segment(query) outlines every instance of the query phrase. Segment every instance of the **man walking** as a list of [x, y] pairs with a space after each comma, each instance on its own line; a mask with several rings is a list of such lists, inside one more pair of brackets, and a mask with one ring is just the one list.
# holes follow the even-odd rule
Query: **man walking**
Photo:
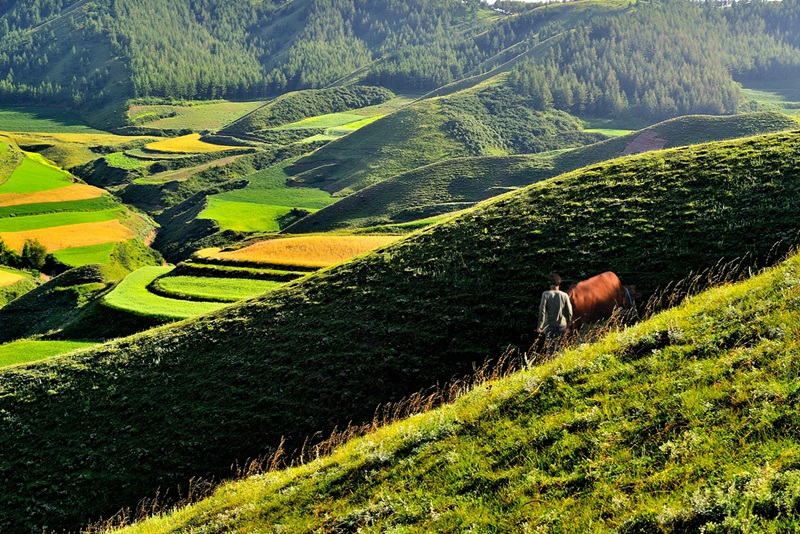
[[558, 340], [566, 331], [572, 319], [572, 308], [570, 300], [567, 294], [559, 289], [561, 282], [561, 277], [556, 273], [551, 273], [549, 280], [550, 289], [543, 292], [539, 307], [539, 316], [537, 332], [545, 334], [546, 353], [549, 358], [558, 347]]

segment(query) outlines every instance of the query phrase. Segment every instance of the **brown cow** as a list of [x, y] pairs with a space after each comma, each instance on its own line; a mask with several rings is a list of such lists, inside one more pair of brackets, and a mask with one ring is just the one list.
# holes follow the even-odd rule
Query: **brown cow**
[[635, 297], [640, 296], [632, 286], [623, 286], [615, 273], [609, 271], [590, 278], [572, 286], [567, 293], [570, 298], [573, 310], [573, 320], [570, 328], [580, 329], [582, 325], [592, 323], [610, 318], [616, 308], [635, 311]]

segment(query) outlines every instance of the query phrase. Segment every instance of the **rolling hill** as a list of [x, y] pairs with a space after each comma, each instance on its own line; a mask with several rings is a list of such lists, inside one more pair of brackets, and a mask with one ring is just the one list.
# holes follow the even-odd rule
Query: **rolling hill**
[[[0, 472], [5, 490], [0, 495], [0, 525], [9, 531], [74, 528], [162, 491], [161, 495], [195, 477], [230, 477], [230, 466], [272, 453], [282, 441], [290, 451], [338, 426], [372, 421], [375, 407], [465, 374], [486, 359], [500, 356], [510, 344], [527, 348], [537, 300], [548, 272], [557, 269], [568, 283], [609, 268], [650, 296], [690, 274], [730, 261], [741, 270], [777, 261], [797, 241], [800, 134], [781, 134], [653, 152], [597, 164], [504, 195], [354, 261], [320, 271], [266, 295], [203, 316], [37, 364], [0, 371]], [[731, 326], [729, 347], [739, 347], [742, 319], [726, 305], [719, 310]], [[642, 332], [629, 342], [634, 355], [659, 347], [660, 333], [651, 340]], [[676, 428], [646, 411], [640, 414], [654, 432]], [[663, 413], [648, 403], [654, 415], [669, 413], [671, 395], [656, 395], [665, 402]], [[573, 439], [562, 443], [566, 456], [579, 445]], [[711, 333], [691, 320], [687, 330]], [[572, 489], [570, 465], [561, 482]], [[542, 397], [542, 406], [558, 406], [551, 397]], [[472, 491], [490, 488], [478, 479]], [[769, 289], [787, 295], [780, 284]], [[705, 276], [691, 282], [702, 287]]]
[[493, 196], [594, 163], [624, 155], [659, 149], [794, 129], [800, 124], [797, 120], [775, 112], [765, 112], [729, 117], [693, 116], [676, 118], [649, 127], [637, 132], [552, 155], [491, 156], [476, 158], [456, 158], [396, 175], [350, 195], [333, 205], [307, 216], [285, 229], [283, 233], [310, 233], [413, 221], [464, 209]]
[[738, 284], [720, 287], [694, 296], [680, 306], [629, 329], [612, 332], [597, 342], [572, 349], [548, 362], [476, 386], [449, 405], [422, 413], [412, 405], [413, 415], [343, 444], [329, 454], [311, 455], [306, 465], [256, 475], [242, 482], [226, 484], [209, 499], [118, 532], [142, 534], [211, 530], [244, 532], [277, 529], [289, 533], [317, 531], [363, 532], [457, 532], [466, 531], [521, 532], [543, 530], [567, 532], [672, 533], [701, 532], [764, 532], [796, 529], [800, 523], [797, 461], [800, 447], [795, 429], [800, 422], [796, 406], [798, 353], [800, 258], [796, 254], [780, 266]]

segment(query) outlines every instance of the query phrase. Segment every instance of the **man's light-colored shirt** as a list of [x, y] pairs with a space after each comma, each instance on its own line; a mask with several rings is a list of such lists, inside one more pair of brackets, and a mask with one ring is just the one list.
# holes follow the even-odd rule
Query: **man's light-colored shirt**
[[565, 292], [558, 290], [548, 290], [543, 293], [539, 307], [539, 316], [538, 329], [542, 329], [547, 326], [560, 327], [566, 327], [572, 321], [572, 307], [568, 296]]

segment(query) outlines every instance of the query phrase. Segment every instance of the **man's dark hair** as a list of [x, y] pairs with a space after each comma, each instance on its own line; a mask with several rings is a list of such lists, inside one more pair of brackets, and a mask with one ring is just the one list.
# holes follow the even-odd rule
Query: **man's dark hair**
[[549, 285], [552, 286], [560, 286], [562, 280], [560, 276], [556, 273], [551, 273], [549, 277]]

